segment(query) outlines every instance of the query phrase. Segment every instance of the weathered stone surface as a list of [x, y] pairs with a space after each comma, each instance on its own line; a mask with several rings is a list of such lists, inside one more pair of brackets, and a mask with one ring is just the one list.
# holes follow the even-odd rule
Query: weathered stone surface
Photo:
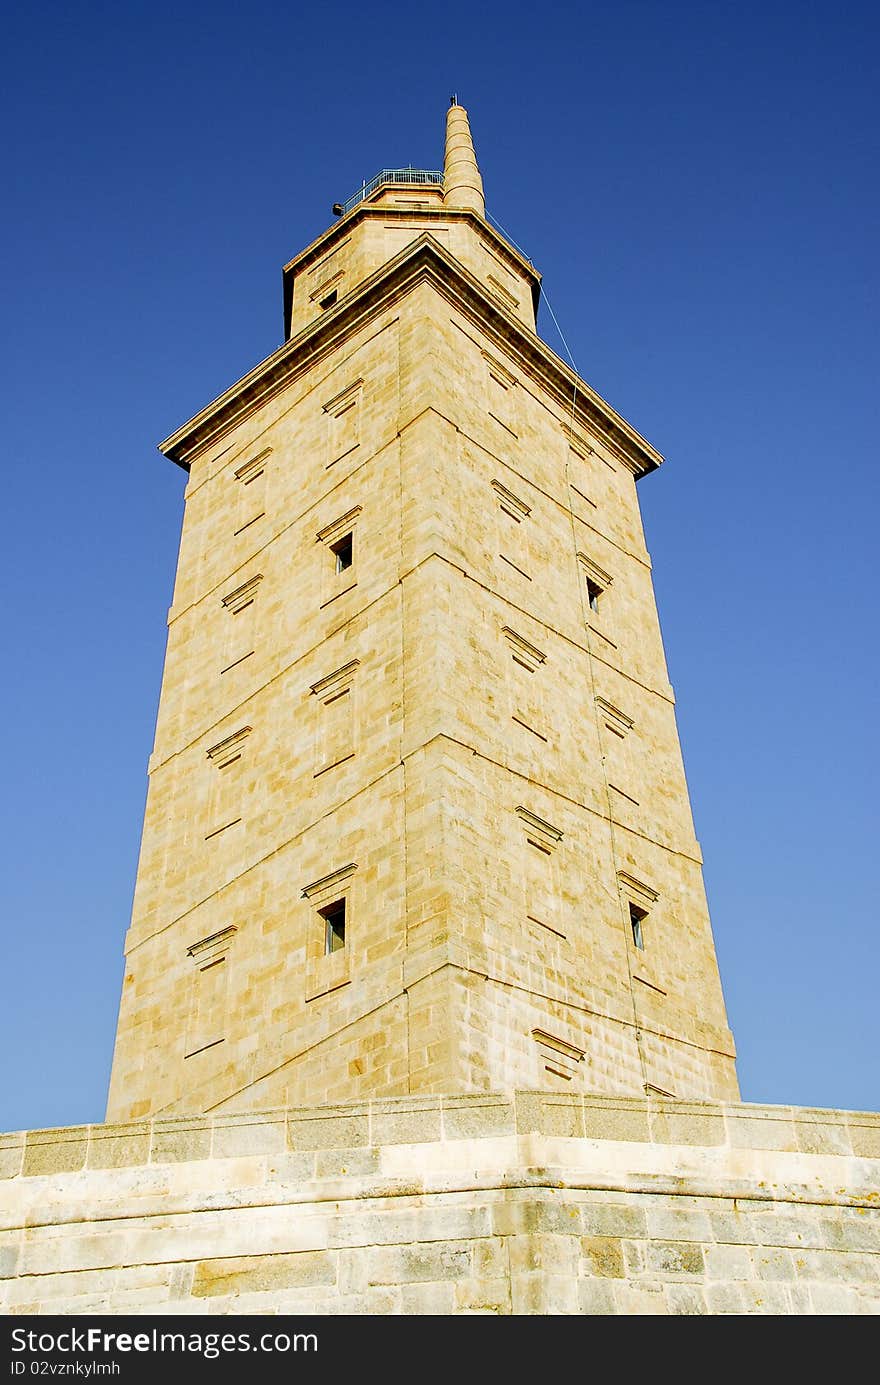
[[27, 1132], [25, 1139], [23, 1173], [27, 1176], [67, 1173], [80, 1169], [85, 1165], [88, 1145], [88, 1127], [76, 1127], [56, 1130]]
[[24, 1157], [25, 1139], [25, 1132], [19, 1132], [11, 1134], [0, 1135], [0, 1179], [15, 1177], [21, 1172]]
[[[703, 1113], [709, 1120], [762, 1131], [754, 1147], [668, 1142], [655, 1100], [590, 1099], [591, 1136], [561, 1135], [556, 1113], [541, 1134], [543, 1103], [570, 1111], [584, 1106], [541, 1093], [516, 1093], [513, 1103], [489, 1093], [454, 1098], [452, 1132], [424, 1138], [439, 1109], [436, 1099], [419, 1096], [245, 1115], [166, 1120], [80, 1130], [29, 1132], [6, 1147], [33, 1151], [31, 1166], [0, 1182], [0, 1311], [13, 1314], [542, 1314], [865, 1314], [880, 1312], [880, 1160], [789, 1148], [793, 1129], [839, 1127], [834, 1113], [786, 1111], [738, 1105]], [[287, 1125], [305, 1150], [275, 1150]], [[510, 1134], [514, 1107], [527, 1129]], [[382, 1130], [391, 1144], [365, 1143]], [[366, 1141], [350, 1148], [336, 1145], [352, 1136]], [[630, 1135], [621, 1139], [621, 1110]]]
[[193, 1298], [237, 1296], [246, 1293], [272, 1293], [290, 1288], [334, 1284], [336, 1279], [336, 1257], [328, 1252], [305, 1252], [225, 1259], [199, 1262], [195, 1267], [192, 1291]]
[[[726, 1020], [635, 484], [663, 458], [535, 335], [536, 270], [454, 185], [380, 186], [286, 266], [290, 340], [247, 376], [246, 398], [235, 385], [162, 445], [189, 475], [108, 1105], [111, 1120], [206, 1111], [228, 1114], [421, 1094], [432, 1101], [407, 1113], [374, 1111], [375, 1131], [290, 1120], [293, 1149], [436, 1141], [479, 1138], [515, 1132], [506, 1096], [457, 1108], [451, 1096], [539, 1087], [566, 1100], [538, 1108], [539, 1129], [566, 1138], [649, 1139], [650, 1113], [590, 1106], [593, 1094], [676, 1094], [662, 1139], [718, 1144], [718, 1124], [687, 1103], [737, 1098], [734, 1051]], [[218, 1156], [260, 1153], [273, 1128], [216, 1131]], [[202, 1153], [198, 1132], [162, 1131], [153, 1158], [171, 1161]], [[632, 908], [645, 913], [637, 938]]]
[[624, 1278], [623, 1248], [620, 1241], [609, 1237], [583, 1237], [580, 1242], [582, 1254], [589, 1273], [594, 1276], [613, 1278]]

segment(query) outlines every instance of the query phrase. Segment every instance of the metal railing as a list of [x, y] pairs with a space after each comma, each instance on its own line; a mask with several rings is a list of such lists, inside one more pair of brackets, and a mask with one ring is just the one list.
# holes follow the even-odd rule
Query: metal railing
[[411, 166], [405, 168], [383, 169], [370, 180], [364, 183], [361, 188], [342, 205], [344, 215], [362, 201], [369, 197], [380, 187], [386, 184], [396, 183], [414, 185], [443, 185], [443, 171], [418, 169]]

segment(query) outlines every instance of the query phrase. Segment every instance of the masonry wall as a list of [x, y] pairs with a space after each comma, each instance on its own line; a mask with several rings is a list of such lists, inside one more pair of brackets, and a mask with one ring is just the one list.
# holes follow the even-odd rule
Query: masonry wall
[[8, 1314], [273, 1314], [859, 1314], [880, 1312], [880, 1116], [858, 1113], [520, 1092], [513, 1096], [427, 1096], [241, 1114], [18, 1133], [0, 1137], [0, 1308]]
[[[532, 1086], [734, 1100], [736, 1077], [635, 489], [636, 462], [586, 429], [575, 404], [557, 399], [534, 360], [536, 338], [488, 301], [467, 307], [446, 266], [440, 284], [421, 276], [364, 313], [340, 305], [340, 333], [324, 351], [304, 347], [286, 383], [236, 416], [192, 456], [108, 1106], [112, 1120], [443, 1091], [461, 1093]], [[345, 901], [345, 946], [326, 956], [326, 909]], [[630, 906], [644, 911], [642, 946], [635, 945]]]

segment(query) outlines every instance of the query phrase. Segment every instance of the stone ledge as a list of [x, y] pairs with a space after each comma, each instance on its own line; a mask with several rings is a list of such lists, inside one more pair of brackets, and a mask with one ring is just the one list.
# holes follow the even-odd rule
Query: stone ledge
[[664, 1146], [672, 1144], [707, 1148], [880, 1158], [880, 1114], [752, 1104], [717, 1104], [662, 1099], [533, 1091], [510, 1094], [417, 1095], [323, 1106], [228, 1114], [157, 1117], [149, 1121], [26, 1131], [0, 1135], [0, 1179], [123, 1167], [278, 1154], [286, 1150], [312, 1152], [539, 1134], [544, 1136]]
[[520, 1092], [513, 1094], [431, 1095], [230, 1115], [164, 1117], [145, 1122], [24, 1132], [0, 1137], [0, 1313], [223, 1313], [399, 1314], [880, 1313], [880, 1219], [878, 1209], [880, 1115], [738, 1104], [723, 1106], [642, 1098]]

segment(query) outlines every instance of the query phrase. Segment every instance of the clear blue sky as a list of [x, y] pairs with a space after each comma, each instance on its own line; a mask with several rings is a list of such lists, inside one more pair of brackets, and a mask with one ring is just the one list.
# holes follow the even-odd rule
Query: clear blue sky
[[[745, 1100], [878, 1109], [877, 747], [878, 117], [880, 10], [876, 4], [753, 3], [413, 4], [37, 3], [6, 6], [0, 111], [5, 138], [3, 245], [5, 506], [2, 853], [1, 1130], [102, 1119], [181, 518], [184, 476], [154, 445], [281, 343], [280, 266], [331, 222], [330, 206], [386, 164], [440, 165], [449, 92], [469, 107], [490, 210], [537, 263], [581, 374], [669, 458], [640, 492], [725, 991]], [[561, 349], [546, 313], [541, 334]]]

